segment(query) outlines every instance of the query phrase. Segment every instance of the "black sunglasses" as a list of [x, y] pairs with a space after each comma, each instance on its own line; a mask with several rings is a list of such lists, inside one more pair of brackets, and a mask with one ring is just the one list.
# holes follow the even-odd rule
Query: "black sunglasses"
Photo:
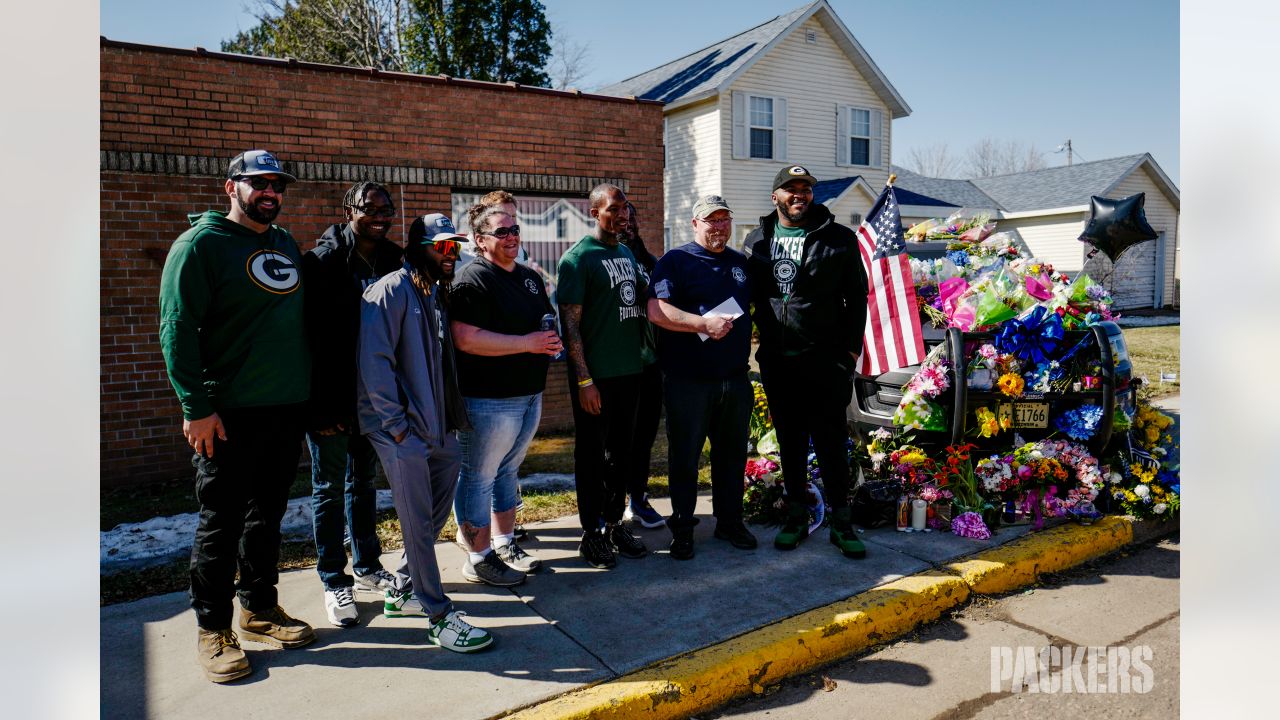
[[282, 179], [270, 180], [257, 176], [239, 176], [236, 181], [247, 183], [254, 191], [262, 191], [270, 187], [278, 194], [285, 192], [289, 181]]
[[492, 231], [484, 233], [483, 234], [503, 239], [511, 235], [520, 235], [520, 227], [518, 224], [507, 227], [499, 227]]
[[388, 205], [381, 208], [377, 208], [371, 205], [348, 205], [352, 208], [367, 216], [374, 217], [388, 218], [396, 216], [396, 208], [392, 205]]

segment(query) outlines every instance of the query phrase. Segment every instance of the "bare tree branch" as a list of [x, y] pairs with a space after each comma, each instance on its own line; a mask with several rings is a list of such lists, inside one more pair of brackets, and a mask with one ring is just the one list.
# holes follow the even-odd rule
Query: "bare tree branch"
[[1029, 171], [1047, 167], [1047, 163], [1043, 154], [1032, 145], [1013, 140], [1000, 142], [988, 137], [980, 140], [972, 145], [966, 153], [967, 164], [966, 170], [969, 177], [985, 177]]
[[906, 167], [922, 175], [939, 178], [957, 178], [960, 165], [959, 159], [951, 155], [947, 142], [940, 142], [923, 147], [913, 147], [910, 152], [906, 163]]
[[576, 83], [585, 77], [589, 69], [590, 49], [588, 45], [574, 42], [565, 34], [556, 34], [553, 39], [552, 48], [552, 56], [547, 65], [547, 71], [554, 89], [564, 90], [574, 87]]

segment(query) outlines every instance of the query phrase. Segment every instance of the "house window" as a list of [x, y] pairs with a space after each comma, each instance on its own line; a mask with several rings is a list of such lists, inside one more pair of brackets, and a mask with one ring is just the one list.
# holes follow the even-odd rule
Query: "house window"
[[749, 116], [750, 158], [773, 159], [774, 155], [774, 103], [773, 98], [765, 97], [749, 96]]
[[871, 125], [870, 110], [853, 108], [850, 113], [849, 141], [850, 145], [850, 160], [852, 165], [870, 165]]
[[882, 163], [881, 143], [882, 139], [882, 111], [878, 110], [845, 106], [838, 106], [837, 111], [837, 164], [849, 166], [880, 167]]
[[556, 218], [556, 238], [563, 240], [567, 234], [567, 219], [562, 214]]
[[850, 218], [850, 227], [855, 228], [859, 227], [862, 223], [862, 215], [858, 213], [851, 213]]
[[758, 159], [786, 162], [788, 158], [788, 100], [784, 97], [751, 94], [734, 90], [732, 94], [732, 158], [745, 160]]
[[817, 35], [816, 30], [810, 29], [805, 29], [805, 42], [809, 44], [817, 44]]
[[664, 226], [664, 251], [672, 249], [672, 230], [670, 226]]

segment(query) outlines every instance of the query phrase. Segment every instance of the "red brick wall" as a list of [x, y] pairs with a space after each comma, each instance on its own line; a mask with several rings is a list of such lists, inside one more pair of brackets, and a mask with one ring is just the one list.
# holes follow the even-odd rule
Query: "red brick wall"
[[[273, 151], [301, 181], [290, 188], [279, 222], [308, 250], [327, 225], [341, 221], [341, 197], [351, 182], [369, 177], [388, 185], [403, 216], [390, 237], [400, 243], [414, 215], [449, 210], [452, 191], [495, 189], [581, 196], [603, 179], [624, 185], [647, 227], [659, 226], [663, 217], [661, 113], [660, 104], [493, 84], [202, 54], [103, 41], [101, 49], [101, 469], [103, 485], [121, 485], [189, 474], [189, 452], [181, 438], [181, 415], [166, 375], [157, 335], [159, 277], [169, 245], [188, 226], [187, 213], [228, 207], [220, 177], [230, 157], [243, 150], [262, 147]], [[542, 427], [561, 429], [572, 426], [562, 363], [554, 363], [549, 374]]]

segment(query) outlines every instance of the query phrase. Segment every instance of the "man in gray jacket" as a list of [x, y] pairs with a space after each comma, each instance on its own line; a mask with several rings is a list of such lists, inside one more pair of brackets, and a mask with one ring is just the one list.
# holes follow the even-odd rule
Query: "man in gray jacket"
[[374, 446], [388, 479], [404, 537], [405, 556], [398, 574], [405, 591], [387, 590], [384, 603], [384, 616], [428, 616], [428, 641], [455, 652], [472, 652], [486, 648], [494, 642], [491, 634], [464, 621], [444, 592], [435, 551], [435, 540], [449, 516], [458, 479], [460, 456], [455, 430], [469, 428], [457, 381], [447, 310], [447, 290], [464, 236], [458, 235], [448, 217], [436, 213], [415, 219], [408, 232], [404, 267], [381, 278], [364, 292], [361, 305], [357, 412], [360, 429]]

